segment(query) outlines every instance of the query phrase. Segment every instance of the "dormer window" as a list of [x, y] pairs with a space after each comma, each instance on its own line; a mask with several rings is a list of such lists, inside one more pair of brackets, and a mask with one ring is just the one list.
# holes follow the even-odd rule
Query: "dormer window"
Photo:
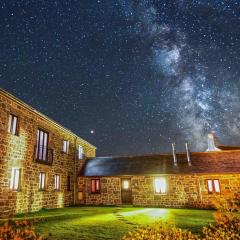
[[10, 114], [9, 117], [8, 128], [8, 132], [14, 135], [18, 135], [18, 117], [12, 114]]

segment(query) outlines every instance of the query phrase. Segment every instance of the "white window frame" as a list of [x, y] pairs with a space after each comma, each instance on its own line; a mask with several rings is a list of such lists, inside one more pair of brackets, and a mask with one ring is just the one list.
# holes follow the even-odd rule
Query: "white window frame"
[[69, 151], [69, 140], [63, 140], [63, 151], [64, 153], [68, 153]]
[[221, 191], [220, 184], [220, 180], [218, 179], [207, 179], [206, 181], [208, 193], [220, 193]]
[[44, 172], [40, 172], [39, 175], [39, 190], [45, 190], [46, 188], [46, 173]]
[[13, 114], [9, 114], [8, 130], [8, 132], [14, 135], [18, 135], [18, 117]]
[[91, 193], [94, 194], [99, 194], [100, 192], [100, 178], [93, 178], [95, 179], [91, 179]]
[[10, 185], [10, 189], [13, 190], [18, 191], [20, 190], [21, 182], [21, 169], [19, 168], [12, 168], [11, 171]]
[[78, 158], [79, 160], [83, 159], [84, 155], [84, 151], [83, 146], [79, 145], [78, 148]]
[[154, 193], [157, 194], [166, 194], [167, 192], [167, 181], [165, 177], [154, 177]]
[[54, 179], [54, 184], [55, 188], [54, 186], [55, 190], [60, 190], [60, 175], [59, 174], [55, 174]]

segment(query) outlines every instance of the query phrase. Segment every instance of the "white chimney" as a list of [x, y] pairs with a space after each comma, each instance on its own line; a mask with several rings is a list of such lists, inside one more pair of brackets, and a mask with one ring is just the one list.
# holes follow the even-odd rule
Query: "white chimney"
[[208, 147], [206, 151], [221, 151], [218, 147], [217, 149], [216, 142], [216, 138], [214, 134], [213, 133], [209, 133], [208, 136]]

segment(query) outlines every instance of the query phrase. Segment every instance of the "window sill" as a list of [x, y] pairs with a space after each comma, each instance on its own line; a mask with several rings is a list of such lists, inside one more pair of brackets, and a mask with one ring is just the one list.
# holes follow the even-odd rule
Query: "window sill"
[[167, 195], [167, 193], [154, 193], [155, 196], [162, 196]]
[[10, 189], [11, 192], [16, 192], [17, 193], [22, 192], [21, 189]]
[[35, 162], [39, 164], [42, 164], [50, 166], [52, 165], [52, 162], [43, 160], [35, 159]]
[[46, 192], [46, 189], [39, 189], [39, 192]]
[[15, 134], [8, 132], [8, 134], [12, 136], [19, 137], [19, 134]]
[[100, 192], [92, 192], [89, 194], [93, 195], [97, 195], [102, 193]]
[[70, 153], [68, 152], [61, 151], [62, 154], [68, 155]]

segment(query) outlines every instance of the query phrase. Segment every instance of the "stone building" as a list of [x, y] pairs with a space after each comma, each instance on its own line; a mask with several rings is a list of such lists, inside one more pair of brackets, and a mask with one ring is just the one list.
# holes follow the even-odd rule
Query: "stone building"
[[80, 170], [86, 158], [94, 157], [96, 148], [89, 143], [62, 126], [11, 95], [5, 91], [0, 89], [0, 215], [7, 215], [19, 212], [30, 212], [39, 210], [43, 208], [56, 208], [71, 205], [77, 202], [77, 190], [75, 177]]
[[176, 153], [173, 147], [173, 154], [161, 154], [141, 156], [109, 157], [95, 157], [97, 148], [65, 128], [3, 90], [0, 89], [0, 216], [9, 215], [17, 213], [37, 211], [43, 208], [57, 208], [65, 206], [80, 204], [95, 205], [124, 205], [128, 204], [140, 206], [177, 207], [209, 207], [213, 198], [219, 195], [224, 197], [226, 192], [239, 193], [240, 189], [240, 147], [224, 146], [217, 145], [213, 135], [209, 135], [207, 152], [190, 152], [186, 147], [186, 153]]
[[211, 207], [211, 203], [214, 197], [219, 195], [224, 197], [226, 193], [240, 193], [240, 151], [235, 147], [233, 151], [230, 147], [222, 147], [224, 150], [204, 152], [197, 152], [189, 153], [188, 157], [186, 153], [175, 154], [175, 159], [172, 154], [166, 154], [139, 156], [117, 157], [98, 157], [86, 160], [85, 164], [79, 174], [78, 183], [79, 191], [85, 192], [85, 197], [81, 203], [99, 205], [109, 205], [130, 204], [138, 206], [178, 207], [193, 207], [206, 208]]

